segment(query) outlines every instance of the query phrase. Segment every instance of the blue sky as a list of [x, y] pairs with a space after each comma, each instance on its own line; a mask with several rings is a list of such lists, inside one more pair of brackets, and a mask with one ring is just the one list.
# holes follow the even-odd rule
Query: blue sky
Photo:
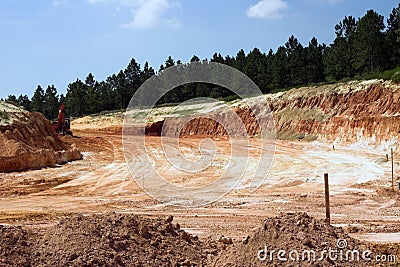
[[202, 59], [211, 57], [214, 52], [234, 56], [242, 48], [247, 52], [256, 47], [267, 53], [271, 47], [274, 51], [293, 34], [306, 46], [313, 35], [322, 43], [331, 43], [334, 38], [334, 26], [346, 15], [363, 16], [368, 9], [373, 9], [387, 18], [393, 8], [397, 6], [399, 1], [387, 0], [223, 0], [34, 0], [0, 0], [0, 98], [5, 98], [10, 94], [26, 94], [31, 97], [38, 84], [45, 88], [50, 84], [54, 84], [60, 93], [65, 93], [68, 84], [79, 78], [83, 80], [90, 71], [98, 81], [126, 67], [133, 56], [142, 66], [146, 60], [157, 70], [169, 55], [186, 63], [195, 54]]

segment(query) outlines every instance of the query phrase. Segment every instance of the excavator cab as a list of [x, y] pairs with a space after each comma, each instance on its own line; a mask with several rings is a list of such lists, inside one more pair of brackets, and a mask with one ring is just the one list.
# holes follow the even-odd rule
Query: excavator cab
[[70, 126], [71, 120], [68, 116], [67, 118], [65, 118], [64, 126], [65, 132], [65, 134], [73, 136]]
[[53, 122], [52, 121], [52, 126], [57, 133], [63, 135], [69, 135], [73, 136], [70, 126], [71, 120], [69, 117], [65, 117], [65, 106], [63, 102], [59, 110], [58, 120]]

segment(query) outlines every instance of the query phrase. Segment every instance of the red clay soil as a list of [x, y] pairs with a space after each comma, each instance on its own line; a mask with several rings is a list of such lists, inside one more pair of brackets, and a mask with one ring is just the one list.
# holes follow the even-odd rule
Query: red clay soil
[[[386, 266], [370, 261], [358, 260], [350, 255], [348, 261], [340, 253], [337, 242], [339, 238], [347, 241], [347, 245], [343, 250], [345, 256], [348, 250], [357, 250], [361, 253], [368, 249], [372, 252], [371, 258], [378, 254], [393, 255], [398, 254], [398, 246], [392, 245], [380, 246], [362, 243], [348, 236], [343, 229], [327, 226], [322, 222], [310, 217], [304, 213], [283, 214], [274, 218], [266, 219], [261, 228], [257, 229], [252, 235], [240, 242], [232, 243], [232, 239], [225, 237], [200, 239], [180, 229], [180, 225], [173, 223], [173, 216], [162, 218], [150, 218], [129, 214], [106, 213], [86, 216], [79, 214], [64, 218], [54, 225], [43, 227], [0, 226], [0, 266], [186, 266], [324, 266]], [[277, 260], [277, 251], [281, 249], [288, 251], [295, 250], [299, 252], [302, 260], [302, 252], [312, 250], [316, 252], [316, 260], [285, 261]], [[269, 252], [275, 249], [274, 260], [270, 261], [269, 256], [264, 260], [258, 260], [259, 251], [266, 248]], [[324, 253], [325, 259], [319, 260], [322, 251], [331, 249], [338, 251], [336, 260], [328, 259], [328, 255]], [[265, 254], [260, 254], [261, 259]], [[283, 257], [289, 258], [287, 254]]]
[[[281, 139], [289, 139], [282, 136], [286, 133], [295, 136], [294, 140], [310, 136], [321, 137], [328, 141], [339, 140], [344, 143], [358, 141], [360, 137], [367, 138], [373, 137], [377, 144], [381, 142], [400, 138], [400, 122], [397, 102], [400, 100], [400, 86], [389, 82], [376, 81], [367, 85], [351, 82], [347, 84], [329, 85], [316, 87], [293, 89], [269, 100], [270, 108], [273, 113], [277, 137]], [[160, 135], [164, 123], [164, 134], [168, 136], [184, 136], [201, 135], [226, 136], [227, 132], [222, 125], [215, 120], [200, 116], [195, 116], [189, 121], [185, 118], [176, 117], [166, 119], [162, 122], [156, 122], [148, 126], [146, 130], [151, 135]], [[241, 121], [229, 114], [218, 111], [213, 112], [213, 117], [230, 124], [233, 129], [239, 129], [242, 122], [247, 131], [247, 135], [252, 136], [259, 134], [260, 130], [253, 112], [247, 107], [235, 107], [234, 110]], [[187, 121], [182, 129], [177, 126]]]
[[[253, 112], [248, 108], [233, 108], [236, 113], [222, 112], [218, 111], [213, 113], [212, 119], [206, 117], [195, 115], [187, 117], [172, 117], [146, 125], [146, 135], [153, 136], [160, 136], [162, 130], [164, 135], [177, 137], [178, 136], [187, 136], [200, 135], [205, 136], [209, 135], [216, 136], [227, 136], [228, 133], [224, 126], [217, 121], [230, 122], [231, 133], [235, 136], [253, 136], [260, 133], [260, 127]], [[242, 120], [246, 130], [247, 131], [241, 131]], [[236, 120], [236, 115], [241, 119], [241, 120]], [[180, 130], [180, 125], [184, 126]]]
[[[230, 247], [227, 251], [223, 252], [213, 264], [217, 266], [284, 266], [388, 266], [387, 262], [383, 263], [374, 262], [375, 256], [379, 254], [391, 255], [395, 255], [399, 256], [398, 245], [392, 245], [382, 246], [363, 243], [350, 237], [342, 228], [330, 226], [326, 225], [324, 221], [315, 219], [309, 216], [305, 213], [290, 213], [288, 214], [283, 214], [274, 218], [269, 218], [264, 221], [263, 226], [256, 230], [253, 235], [246, 238], [240, 243]], [[362, 253], [368, 249], [372, 253], [366, 258], [371, 258], [371, 262], [362, 258]], [[355, 254], [354, 258], [348, 251], [353, 251], [356, 250], [359, 252], [359, 257]], [[286, 254], [281, 254], [280, 259], [278, 257], [278, 250], [284, 250]], [[327, 253], [322, 251], [332, 249], [331, 257]], [[315, 259], [312, 253], [309, 257], [307, 251], [315, 251]], [[303, 252], [305, 252], [304, 257], [303, 261]], [[288, 255], [292, 251], [293, 254]], [[298, 252], [298, 259], [296, 252]]]
[[152, 219], [131, 215], [109, 214], [85, 216], [78, 215], [62, 220], [56, 225], [43, 229], [30, 230], [12, 226], [0, 226], [0, 266], [131, 266], [204, 266], [209, 258], [218, 253], [218, 246], [215, 242], [207, 244], [204, 242], [180, 229], [179, 223], [174, 225], [172, 215], [162, 219]]
[[38, 168], [62, 164], [74, 160], [80, 159], [81, 155], [78, 149], [73, 145], [67, 145], [61, 140], [53, 129], [50, 122], [40, 113], [35, 112], [33, 113], [22, 113], [18, 114], [19, 120], [9, 125], [0, 126], [0, 172], [8, 172], [32, 168]]

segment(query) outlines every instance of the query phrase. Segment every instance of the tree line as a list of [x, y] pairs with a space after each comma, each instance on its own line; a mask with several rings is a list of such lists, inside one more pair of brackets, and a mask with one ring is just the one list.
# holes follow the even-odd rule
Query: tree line
[[[295, 36], [290, 36], [287, 42], [278, 48], [275, 52], [271, 49], [266, 53], [255, 48], [246, 54], [242, 48], [235, 56], [223, 56], [219, 53], [214, 53], [210, 60], [206, 59], [202, 60], [195, 55], [191, 58], [190, 62], [217, 62], [236, 68], [248, 76], [256, 83], [263, 93], [269, 93], [275, 90], [307, 85], [336, 82], [346, 78], [354, 79], [361, 78], [367, 75], [398, 67], [400, 63], [400, 4], [392, 10], [385, 24], [385, 18], [373, 10], [369, 10], [363, 17], [357, 19], [351, 16], [346, 16], [335, 27], [336, 37], [331, 45], [320, 44], [315, 37], [310, 40], [307, 46], [303, 46]], [[175, 61], [170, 55], [159, 68], [157, 72], [146, 62], [142, 67], [133, 57], [125, 69], [108, 77], [103, 81], [96, 81], [92, 73], [88, 74], [84, 81], [78, 79], [68, 85], [66, 95], [58, 95], [57, 90], [53, 85], [49, 85], [45, 91], [39, 84], [30, 100], [26, 95], [15, 96], [11, 95], [5, 100], [15, 102], [30, 111], [38, 111], [43, 113], [47, 118], [52, 119], [57, 117], [58, 109], [63, 101], [69, 116], [81, 116], [106, 111], [124, 109], [128, 106], [130, 100], [142, 83], [149, 78], [167, 68], [178, 64], [182, 64], [181, 60]], [[176, 88], [163, 97], [158, 104], [171, 103], [178, 103], [196, 97], [206, 97], [221, 98], [232, 97], [233, 93], [229, 90], [214, 85], [204, 84], [190, 84]]]

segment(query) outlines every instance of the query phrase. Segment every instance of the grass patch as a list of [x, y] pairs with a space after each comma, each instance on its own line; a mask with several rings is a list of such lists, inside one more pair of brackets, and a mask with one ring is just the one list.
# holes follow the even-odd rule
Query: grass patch
[[196, 109], [192, 109], [178, 110], [173, 112], [170, 114], [176, 115], [174, 114], [179, 115], [184, 115], [182, 116], [188, 115], [192, 115], [198, 113], [198, 111], [202, 110], [202, 108], [194, 108]]
[[6, 123], [9, 119], [9, 114], [3, 110], [2, 112], [0, 109], [0, 120], [3, 121], [3, 119]]
[[310, 135], [306, 135], [303, 140], [310, 142], [314, 141], [318, 139], [318, 135], [314, 134], [308, 134]]
[[388, 80], [392, 80], [397, 83], [400, 82], [400, 67], [397, 67], [397, 68], [376, 73], [363, 76], [362, 79], [368, 80], [371, 79], [379, 79]]
[[232, 102], [238, 99], [241, 99], [241, 97], [235, 94], [235, 95], [228, 96], [220, 99], [218, 100], [225, 102], [225, 103]]
[[276, 139], [287, 140], [293, 141], [300, 140], [304, 139], [305, 135], [306, 134], [302, 133], [295, 132], [292, 130], [280, 130], [282, 131], [278, 131], [276, 137], [278, 138]]
[[307, 109], [291, 108], [287, 108], [280, 111], [274, 113], [275, 117], [279, 118], [279, 121], [284, 122], [297, 121], [301, 120], [304, 121], [311, 120], [315, 120], [321, 122], [325, 121], [331, 117], [331, 116], [332, 115], [323, 113], [321, 110], [317, 109]]
[[292, 130], [281, 130], [283, 131], [278, 131], [276, 135], [276, 138], [281, 140], [298, 141], [303, 140], [308, 142], [317, 140], [318, 136], [319, 135], [311, 134], [307, 135], [304, 133], [299, 133]]
[[147, 112], [143, 111], [138, 111], [140, 112], [135, 112], [128, 115], [129, 118], [136, 119], [142, 119], [146, 118], [147, 114]]

